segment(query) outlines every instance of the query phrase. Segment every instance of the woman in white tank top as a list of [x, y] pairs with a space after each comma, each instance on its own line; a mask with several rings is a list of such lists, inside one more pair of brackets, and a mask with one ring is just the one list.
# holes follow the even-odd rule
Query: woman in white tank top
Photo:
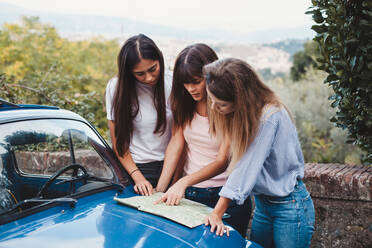
[[171, 80], [167, 77], [167, 81], [164, 76], [164, 61], [162, 53], [151, 39], [144, 35], [140, 34], [129, 38], [122, 47], [118, 56], [118, 75], [109, 81], [106, 88], [106, 104], [107, 116], [113, 148], [123, 166], [134, 181], [134, 190], [141, 195], [151, 195], [157, 183], [162, 167], [165, 149], [170, 139], [171, 127], [171, 112], [169, 106], [168, 99], [171, 87]]

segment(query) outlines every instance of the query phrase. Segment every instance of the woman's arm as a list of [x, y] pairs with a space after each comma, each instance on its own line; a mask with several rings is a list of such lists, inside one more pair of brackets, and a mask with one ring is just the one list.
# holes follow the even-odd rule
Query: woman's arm
[[178, 128], [172, 127], [172, 136], [168, 145], [165, 153], [165, 157], [162, 171], [156, 189], [156, 191], [160, 192], [164, 192], [167, 188], [170, 182], [182, 155], [183, 150], [185, 145], [185, 142], [183, 134], [183, 128]]
[[225, 171], [226, 170], [229, 152], [229, 142], [225, 141], [220, 146], [216, 160], [215, 160], [198, 171], [192, 174], [186, 176], [182, 178], [169, 188], [167, 192], [161, 197], [160, 201], [164, 202], [168, 205], [178, 205], [180, 201], [184, 195], [186, 188], [190, 186], [206, 180], [211, 178]]
[[186, 146], [184, 146], [184, 148], [182, 152], [181, 156], [176, 167], [176, 169], [172, 178], [171, 184], [170, 185], [172, 186], [174, 184], [182, 177], [186, 160], [187, 150]]
[[132, 178], [135, 184], [134, 189], [137, 194], [145, 195], [147, 196], [152, 194], [154, 190], [151, 184], [143, 175], [136, 165], [129, 151], [123, 156], [119, 156], [117, 152], [116, 146], [115, 127], [114, 122], [110, 120], [108, 122], [109, 126], [113, 149], [117, 156], [119, 160], [128, 173]]
[[220, 236], [222, 236], [225, 230], [226, 230], [227, 236], [229, 236], [229, 229], [225, 227], [222, 221], [222, 217], [225, 212], [227, 209], [231, 201], [229, 198], [221, 197], [220, 197], [215, 207], [211, 213], [211, 214], [206, 217], [205, 216], [204, 223], [206, 226], [210, 225], [211, 227], [211, 232], [214, 232], [215, 228], [216, 230], [216, 234]]
[[256, 183], [261, 172], [265, 161], [269, 155], [275, 139], [278, 126], [278, 121], [273, 118], [271, 118], [260, 125], [258, 132], [254, 140], [243, 155], [236, 165], [225, 184], [219, 193], [219, 195], [236, 201], [239, 205], [244, 203], [245, 200], [251, 192]]

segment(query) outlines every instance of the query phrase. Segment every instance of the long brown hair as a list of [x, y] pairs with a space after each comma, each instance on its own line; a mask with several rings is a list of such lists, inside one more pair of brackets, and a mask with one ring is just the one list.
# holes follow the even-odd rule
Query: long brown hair
[[128, 151], [133, 132], [133, 121], [139, 111], [138, 97], [136, 87], [136, 80], [132, 71], [135, 66], [143, 59], [159, 61], [160, 67], [160, 73], [158, 81], [154, 88], [154, 105], [157, 111], [157, 123], [154, 132], [163, 134], [166, 129], [166, 112], [164, 86], [164, 61], [162, 53], [156, 45], [153, 40], [143, 34], [139, 34], [130, 38], [125, 42], [120, 51], [117, 59], [118, 71], [118, 81], [112, 105], [114, 120], [116, 143], [115, 147], [119, 155], [122, 156]]
[[234, 110], [231, 114], [224, 115], [209, 108], [209, 113], [210, 129], [211, 133], [216, 135], [221, 138], [227, 138], [231, 143], [231, 159], [229, 167], [229, 171], [231, 171], [250, 145], [254, 140], [257, 134], [261, 118], [265, 107], [272, 106], [276, 106], [281, 107], [282, 105], [279, 99], [271, 89], [265, 85], [251, 67], [245, 62], [241, 60], [232, 58], [217, 61], [204, 67], [204, 71], [206, 78], [207, 89], [217, 98], [224, 101], [233, 102]]
[[194, 83], [197, 84], [200, 80], [204, 78], [203, 73], [203, 66], [218, 59], [217, 55], [207, 44], [198, 43], [189, 46], [182, 50], [177, 57], [175, 63], [173, 75], [173, 81], [171, 95], [171, 106], [175, 128], [184, 127], [185, 124], [189, 124], [192, 120], [196, 109], [196, 102], [185, 88], [184, 84]]

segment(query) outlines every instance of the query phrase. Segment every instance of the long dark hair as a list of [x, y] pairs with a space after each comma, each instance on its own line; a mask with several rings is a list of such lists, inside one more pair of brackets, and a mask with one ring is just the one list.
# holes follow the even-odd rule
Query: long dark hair
[[115, 147], [119, 155], [122, 156], [128, 151], [133, 132], [133, 121], [139, 111], [139, 106], [136, 85], [136, 80], [132, 71], [135, 66], [143, 59], [159, 61], [160, 67], [160, 72], [158, 81], [154, 88], [154, 105], [157, 111], [157, 123], [154, 132], [163, 134], [166, 129], [166, 112], [164, 86], [164, 61], [162, 53], [156, 45], [153, 40], [143, 34], [139, 34], [128, 39], [124, 44], [120, 51], [117, 59], [118, 69], [118, 80], [112, 105], [113, 109], [116, 143]]
[[175, 62], [171, 95], [171, 106], [175, 128], [184, 127], [185, 124], [189, 124], [192, 120], [196, 109], [196, 102], [184, 87], [184, 84], [195, 83], [195, 84], [199, 83], [199, 80], [204, 78], [203, 73], [203, 66], [212, 62], [218, 59], [216, 53], [209, 46], [200, 43], [191, 45], [182, 50], [178, 56]]

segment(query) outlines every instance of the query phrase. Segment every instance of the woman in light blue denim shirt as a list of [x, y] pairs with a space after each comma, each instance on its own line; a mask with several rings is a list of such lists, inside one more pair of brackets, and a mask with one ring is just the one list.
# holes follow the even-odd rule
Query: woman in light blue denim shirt
[[314, 208], [312, 200], [302, 180], [304, 173], [304, 161], [296, 130], [289, 112], [272, 90], [267, 87], [248, 64], [238, 59], [223, 59], [204, 66], [204, 73], [206, 77], [207, 89], [210, 102], [209, 118], [211, 127], [211, 132], [221, 138], [228, 138], [231, 142], [231, 160], [228, 169], [231, 174], [219, 194], [220, 198], [211, 214], [205, 218], [205, 225], [211, 225], [211, 231], [221, 236], [225, 231], [229, 236], [229, 229], [222, 223], [222, 216], [231, 200], [235, 200], [238, 204], [242, 204], [248, 195], [254, 195], [256, 207], [254, 212], [250, 240], [267, 247], [309, 247], [314, 227]]

